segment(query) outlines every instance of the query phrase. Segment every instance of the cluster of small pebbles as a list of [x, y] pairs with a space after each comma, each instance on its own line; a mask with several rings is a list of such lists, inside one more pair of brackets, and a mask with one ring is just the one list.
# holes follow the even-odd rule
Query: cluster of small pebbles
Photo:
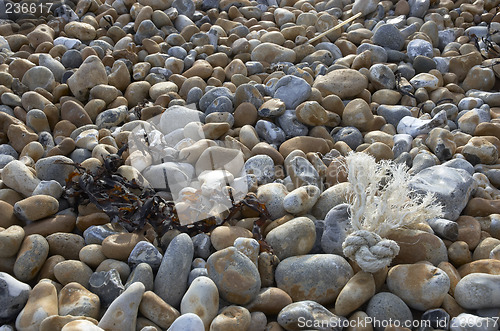
[[[0, 330], [39, 331], [264, 330], [418, 330], [497, 331], [500, 314], [500, 48], [500, 16], [496, 16], [499, 0], [127, 0], [70, 0], [48, 7], [37, 2], [37, 13], [0, 13], [0, 113]], [[261, 229], [273, 252], [261, 250], [251, 231], [257, 215], [250, 209], [239, 210], [232, 223], [192, 237], [175, 229], [162, 234], [150, 224], [131, 233], [93, 203], [75, 208], [63, 192], [75, 162], [92, 172], [123, 147], [123, 164], [117, 173], [164, 191], [162, 173], [179, 180], [184, 196], [210, 195], [216, 191], [219, 177], [247, 180], [246, 186], [266, 206], [271, 218]], [[391, 232], [388, 237], [398, 243], [400, 251], [390, 266], [374, 273], [364, 272], [342, 253], [342, 243], [349, 229], [349, 195], [351, 190], [343, 164], [347, 155], [354, 151], [407, 165], [415, 192], [431, 192], [443, 207], [443, 218]], [[157, 147], [154, 153], [124, 145], [141, 135]], [[361, 17], [311, 43], [312, 38], [359, 13]]]

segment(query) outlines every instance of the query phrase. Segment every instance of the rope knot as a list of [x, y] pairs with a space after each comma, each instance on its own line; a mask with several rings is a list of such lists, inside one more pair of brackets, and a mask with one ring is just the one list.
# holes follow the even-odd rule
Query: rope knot
[[395, 241], [384, 239], [377, 234], [376, 233], [364, 230], [359, 230], [348, 235], [342, 246], [344, 255], [357, 263], [363, 271], [373, 273], [387, 266], [389, 266], [392, 260], [399, 252], [400, 248]]

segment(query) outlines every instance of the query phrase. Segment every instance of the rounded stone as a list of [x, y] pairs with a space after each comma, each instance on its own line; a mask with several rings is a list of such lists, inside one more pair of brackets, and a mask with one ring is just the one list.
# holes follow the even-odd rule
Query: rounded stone
[[464, 308], [474, 310], [481, 309], [498, 308], [498, 302], [500, 302], [500, 291], [498, 287], [500, 280], [500, 275], [493, 275], [482, 273], [472, 273], [467, 275], [460, 280], [455, 288], [454, 297], [459, 305]]
[[214, 331], [237, 330], [248, 330], [250, 326], [251, 321], [251, 317], [250, 313], [246, 308], [238, 306], [228, 306], [222, 310], [220, 314], [215, 317], [210, 325], [210, 330]]
[[342, 316], [346, 316], [353, 312], [370, 299], [376, 293], [376, 287], [374, 278], [372, 274], [360, 271], [349, 280], [340, 292], [335, 303], [335, 312]]
[[73, 259], [75, 260], [79, 259], [79, 253], [81, 249], [85, 246], [84, 238], [81, 236], [76, 234], [59, 232], [50, 235], [45, 238], [49, 244], [49, 253], [52, 255], [60, 255], [69, 260]]
[[343, 99], [349, 99], [361, 93], [364, 89], [368, 87], [368, 79], [364, 75], [353, 69], [337, 69], [323, 76], [318, 76], [314, 82], [313, 87], [319, 90], [324, 98], [332, 93]]
[[208, 258], [206, 266], [209, 278], [217, 285], [221, 298], [229, 302], [236, 304], [247, 304], [256, 297], [261, 285], [260, 275], [254, 263], [246, 256], [233, 247], [228, 247], [213, 254]]
[[339, 294], [341, 290], [353, 275], [353, 271], [350, 265], [343, 257], [332, 254], [311, 254], [291, 257], [283, 260], [279, 263], [275, 274], [277, 286], [289, 294], [294, 301], [306, 300], [308, 299], [313, 300], [321, 304], [333, 303]]
[[309, 212], [311, 208], [315, 205], [320, 196], [321, 192], [319, 188], [313, 185], [305, 185], [307, 186], [300, 187], [294, 190], [288, 194], [283, 201], [283, 206], [286, 211], [292, 214], [300, 214]]
[[[389, 292], [380, 292], [371, 298], [366, 308], [367, 315], [373, 319], [381, 321], [387, 321], [390, 319], [399, 321], [400, 325], [413, 321], [413, 317], [409, 308], [403, 300], [396, 295]], [[383, 331], [384, 327], [382, 325], [374, 328], [378, 331]]]
[[180, 314], [176, 309], [168, 304], [152, 291], [148, 291], [143, 294], [141, 302], [139, 306], [139, 310], [142, 315], [162, 328], [168, 329], [177, 318], [179, 318]]
[[[444, 271], [438, 268], [423, 263], [421, 264], [401, 264], [391, 268], [387, 276], [387, 283], [389, 290], [400, 297], [410, 307], [419, 310], [424, 311], [428, 309], [440, 307], [444, 299], [450, 288], [450, 279]], [[413, 285], [411, 287], [407, 286], [409, 282]]]
[[289, 257], [307, 254], [312, 248], [316, 240], [316, 229], [313, 221], [306, 217], [297, 217], [273, 229], [267, 234], [266, 239], [267, 243], [272, 247], [274, 252], [278, 257], [281, 260], [285, 259]]
[[42, 235], [34, 234], [26, 237], [23, 241], [14, 264], [14, 274], [19, 281], [29, 281], [35, 277], [41, 269], [49, 253], [49, 245], [46, 239]]
[[59, 314], [62, 316], [67, 315], [91, 317], [97, 319], [99, 318], [100, 300], [98, 296], [88, 290], [80, 284], [73, 282], [64, 286], [59, 293], [58, 304]]
[[247, 238], [252, 238], [253, 236], [251, 231], [242, 227], [236, 226], [221, 226], [214, 229], [211, 234], [210, 240], [214, 248], [219, 251], [228, 247], [232, 246], [235, 240], [240, 237]]
[[12, 257], [12, 256], [16, 255], [20, 248], [22, 243], [25, 236], [25, 232], [23, 228], [17, 225], [13, 225], [5, 229], [0, 229], [0, 258]]
[[201, 276], [194, 279], [184, 296], [181, 302], [180, 309], [181, 314], [194, 313], [198, 315], [202, 320], [206, 329], [208, 329], [213, 319], [217, 316], [219, 304], [219, 293], [216, 285], [209, 277]]
[[93, 272], [91, 268], [84, 263], [80, 261], [76, 260], [66, 260], [58, 263], [54, 268], [54, 274], [59, 283], [65, 285], [74, 282], [78, 283], [85, 287], [87, 287], [89, 283], [89, 280]]
[[51, 196], [45, 195], [36, 195], [31, 197], [24, 199], [18, 202], [14, 206], [14, 211], [19, 218], [26, 221], [35, 221], [52, 215], [56, 213], [59, 208], [59, 204], [58, 200]]

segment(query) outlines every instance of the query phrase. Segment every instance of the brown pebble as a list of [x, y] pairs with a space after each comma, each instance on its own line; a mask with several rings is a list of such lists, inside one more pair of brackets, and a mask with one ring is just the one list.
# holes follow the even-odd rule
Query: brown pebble
[[60, 255], [69, 260], [73, 259], [74, 260], [78, 259], [80, 250], [85, 246], [85, 243], [83, 237], [77, 234], [69, 233], [58, 232], [50, 235], [46, 237], [49, 244], [50, 249], [49, 251], [51, 255]]
[[58, 255], [54, 255], [47, 258], [47, 259], [43, 265], [38, 276], [38, 279], [49, 279], [54, 281], [58, 281], [57, 280], [54, 275], [54, 268], [58, 263], [63, 261], [65, 260], [63, 256]]
[[109, 236], [103, 240], [102, 245], [102, 251], [104, 255], [108, 258], [114, 259], [122, 261], [127, 261], [128, 257], [135, 246], [139, 241], [145, 240], [144, 236], [133, 233], [117, 233]]

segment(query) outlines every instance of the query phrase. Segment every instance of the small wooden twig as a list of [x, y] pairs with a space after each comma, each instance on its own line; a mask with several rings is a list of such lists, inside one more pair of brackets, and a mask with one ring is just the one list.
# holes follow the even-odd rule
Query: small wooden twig
[[359, 13], [358, 13], [344, 21], [338, 24], [330, 29], [307, 41], [307, 43], [311, 43], [310, 44], [320, 39], [326, 35], [338, 29], [356, 19], [361, 16], [361, 12]]

